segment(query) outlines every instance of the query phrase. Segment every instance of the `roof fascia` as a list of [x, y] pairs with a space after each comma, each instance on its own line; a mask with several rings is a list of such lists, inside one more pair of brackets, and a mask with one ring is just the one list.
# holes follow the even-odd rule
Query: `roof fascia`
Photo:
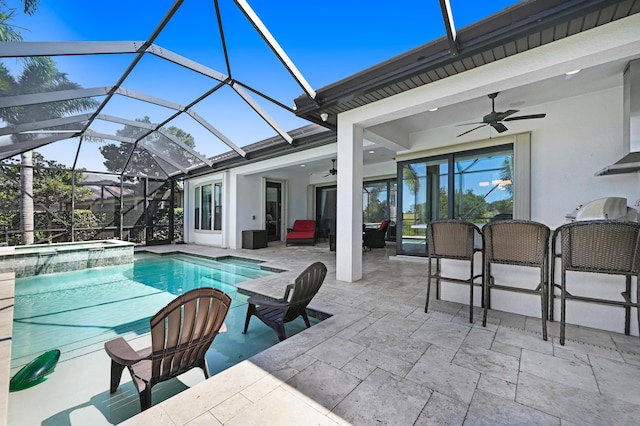
[[621, 2], [608, 0], [548, 0], [519, 3], [472, 25], [462, 28], [458, 33], [459, 55], [453, 56], [449, 51], [449, 43], [447, 37], [442, 37], [405, 53], [318, 90], [316, 99], [312, 100], [303, 95], [294, 100], [297, 106], [296, 114], [309, 120], [320, 111], [340, 104], [356, 97], [382, 88], [403, 80], [460, 60], [513, 41], [528, 35], [601, 9]]

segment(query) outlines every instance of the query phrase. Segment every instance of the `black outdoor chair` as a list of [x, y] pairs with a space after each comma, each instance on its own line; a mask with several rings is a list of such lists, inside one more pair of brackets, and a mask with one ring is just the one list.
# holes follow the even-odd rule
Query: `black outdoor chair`
[[363, 246], [369, 248], [370, 251], [373, 248], [382, 248], [386, 246], [386, 237], [387, 229], [389, 225], [390, 221], [388, 220], [383, 220], [380, 225], [377, 229], [363, 227]]
[[307, 327], [311, 327], [306, 310], [307, 306], [318, 291], [324, 280], [327, 272], [326, 266], [320, 262], [316, 262], [305, 269], [296, 279], [294, 283], [287, 286], [283, 298], [275, 300], [257, 296], [253, 296], [248, 299], [248, 307], [243, 335], [247, 333], [248, 328], [251, 316], [255, 315], [268, 326], [275, 330], [281, 342], [287, 338], [284, 325], [302, 315], [302, 317]]

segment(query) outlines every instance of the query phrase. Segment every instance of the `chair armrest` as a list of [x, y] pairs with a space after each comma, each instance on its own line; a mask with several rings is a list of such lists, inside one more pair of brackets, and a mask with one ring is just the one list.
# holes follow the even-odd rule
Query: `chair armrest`
[[125, 366], [130, 366], [150, 357], [151, 353], [151, 348], [147, 348], [139, 351], [136, 351], [121, 337], [105, 343], [104, 347], [106, 352], [113, 361]]
[[294, 287], [294, 284], [291, 284], [287, 285], [283, 299], [283, 300], [287, 301], [289, 300], [289, 296], [291, 291]]
[[249, 303], [254, 305], [265, 306], [275, 308], [286, 308], [288, 305], [288, 301], [281, 299], [275, 300], [263, 298], [255, 296], [251, 296], [247, 301]]

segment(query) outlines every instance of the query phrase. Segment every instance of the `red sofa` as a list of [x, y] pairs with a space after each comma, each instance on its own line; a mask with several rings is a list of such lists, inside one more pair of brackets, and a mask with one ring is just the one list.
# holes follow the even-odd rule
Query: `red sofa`
[[295, 220], [292, 228], [289, 228], [289, 231], [286, 236], [286, 247], [291, 243], [310, 243], [315, 245], [316, 224], [315, 220]]

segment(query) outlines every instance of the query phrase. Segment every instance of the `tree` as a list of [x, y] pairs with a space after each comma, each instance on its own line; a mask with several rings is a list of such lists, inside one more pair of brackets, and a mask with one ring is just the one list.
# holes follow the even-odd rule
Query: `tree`
[[[98, 148], [105, 159], [104, 164], [107, 169], [114, 173], [123, 173], [153, 178], [165, 178], [164, 174], [159, 171], [155, 160], [145, 149], [137, 149], [132, 153], [133, 145], [129, 143], [109, 143]], [[140, 215], [133, 222], [131, 214], [125, 211], [125, 215], [129, 214], [128, 222], [138, 226], [152, 226], [146, 230], [159, 228], [168, 223], [170, 210], [177, 211], [169, 204], [169, 196], [171, 189], [169, 182], [161, 182], [157, 180], [149, 185], [137, 185], [135, 189], [150, 192], [145, 194], [137, 193], [146, 202], [145, 209], [146, 216]], [[157, 132], [153, 132], [144, 138], [144, 143], [152, 145], [157, 153], [187, 167], [196, 161], [195, 157], [166, 137]], [[191, 148], [195, 148], [195, 140], [192, 135], [177, 127], [173, 126], [163, 129]], [[149, 129], [126, 125], [116, 132], [117, 136], [125, 137], [137, 140], [149, 131]], [[135, 120], [141, 123], [151, 124], [150, 117], [146, 116]], [[162, 238], [166, 235], [147, 235], [147, 238]], [[178, 183], [174, 181], [174, 190], [178, 190]]]
[[[20, 28], [15, 27], [11, 22], [15, 15], [17, 9], [9, 7], [6, 0], [0, 0], [0, 41], [21, 41], [22, 37], [20, 32]], [[33, 15], [38, 7], [39, 0], [23, 0], [22, 2], [24, 7], [23, 12], [29, 15]]]
[[506, 189], [512, 197], [514, 192], [513, 179], [513, 173], [512, 173], [514, 165], [513, 164], [513, 154], [505, 155], [505, 160], [504, 160], [500, 174], [501, 179], [505, 182], [504, 188]]
[[[115, 173], [123, 173], [125, 165], [127, 174], [146, 176], [160, 176], [156, 170], [156, 161], [144, 150], [138, 149], [132, 154], [133, 145], [125, 142], [120, 144], [107, 144], [100, 147], [100, 151], [105, 159], [104, 164], [107, 169]], [[167, 157], [181, 164], [190, 165], [195, 161], [193, 156], [165, 137], [154, 132], [145, 138], [146, 143], [152, 144], [157, 151]], [[195, 140], [192, 135], [177, 127], [172, 126], [165, 130], [191, 148], [195, 148]], [[133, 126], [125, 125], [123, 129], [116, 131], [117, 136], [126, 137], [138, 140], [143, 134], [148, 133], [147, 129]], [[151, 124], [150, 117], [146, 116], [141, 119], [136, 119], [139, 123]], [[125, 164], [128, 158], [131, 157], [129, 163]]]
[[[418, 211], [419, 207], [417, 204], [418, 194], [420, 190], [420, 179], [417, 173], [412, 164], [408, 164], [403, 167], [402, 173], [403, 184], [407, 186], [410, 193], [414, 195], [413, 212], [413, 224], [417, 223], [419, 219]], [[403, 225], [406, 221], [408, 217], [403, 221]]]
[[[72, 172], [65, 166], [55, 161], [47, 160], [40, 154], [34, 152], [33, 159], [33, 177], [38, 183], [33, 192], [33, 204], [44, 206], [45, 212], [42, 225], [46, 228], [51, 228], [52, 221], [57, 221], [64, 226], [69, 215], [56, 212], [57, 218], [50, 214], [57, 210], [62, 210], [71, 199], [73, 195]], [[17, 229], [20, 223], [19, 214], [19, 205], [21, 186], [20, 162], [16, 160], [10, 160], [8, 165], [2, 166], [0, 177], [0, 185], [3, 189], [0, 193], [0, 226], [9, 229]], [[75, 192], [76, 199], [85, 199], [91, 195], [91, 190], [87, 187], [77, 186]], [[76, 171], [76, 184], [82, 182], [83, 174]]]
[[487, 214], [487, 208], [486, 195], [475, 194], [472, 189], [466, 189], [466, 191], [456, 190], [455, 194], [456, 204], [456, 210], [455, 217], [458, 219], [467, 220], [473, 222], [477, 222], [482, 219], [485, 219]]
[[[13, 77], [4, 65], [0, 62], [0, 75], [6, 95], [16, 95], [78, 89], [80, 85], [69, 80], [67, 74], [59, 71], [54, 60], [48, 57], [36, 57], [25, 60], [23, 70], [17, 78]], [[0, 109], [0, 119], [12, 125], [58, 118], [96, 108], [100, 104], [96, 101], [88, 98], [78, 99]], [[33, 155], [31, 150], [21, 154], [21, 178], [22, 192], [21, 201], [23, 240], [24, 244], [32, 244], [34, 227], [33, 216]], [[39, 137], [32, 134], [16, 134], [12, 136], [12, 143], [18, 144]]]

